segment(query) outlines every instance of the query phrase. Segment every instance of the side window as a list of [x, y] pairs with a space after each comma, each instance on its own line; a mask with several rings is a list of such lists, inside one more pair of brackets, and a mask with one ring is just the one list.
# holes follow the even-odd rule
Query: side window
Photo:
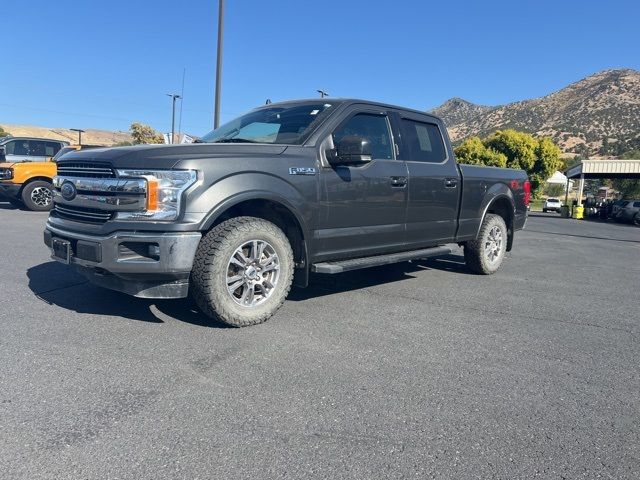
[[446, 152], [443, 140], [439, 128], [436, 124], [426, 123], [416, 121], [408, 119], [401, 119], [402, 131], [403, 159], [411, 161], [416, 161], [436, 163], [440, 163], [446, 159]]
[[355, 115], [333, 133], [333, 137], [334, 145], [337, 145], [341, 139], [347, 136], [356, 136], [361, 137], [370, 143], [371, 149], [373, 159], [393, 159], [393, 152], [390, 132], [387, 117], [383, 115], [378, 115], [361, 113]]
[[24, 140], [15, 140], [7, 144], [6, 154], [12, 155], [16, 155], [25, 156], [29, 155], [29, 142]]
[[640, 201], [635, 201], [633, 205], [633, 207], [640, 207]]
[[33, 156], [42, 156], [42, 157], [46, 156], [45, 153], [45, 142], [41, 141], [31, 141], [29, 142], [30, 146], [30, 155]]
[[57, 142], [45, 142], [45, 154], [47, 157], [51, 157], [55, 155], [61, 148], [61, 144]]

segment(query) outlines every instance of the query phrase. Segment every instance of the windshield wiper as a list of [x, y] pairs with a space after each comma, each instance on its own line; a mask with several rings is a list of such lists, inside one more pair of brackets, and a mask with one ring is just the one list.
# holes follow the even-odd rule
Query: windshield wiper
[[259, 143], [257, 142], [252, 140], [241, 138], [223, 138], [216, 140], [211, 143]]

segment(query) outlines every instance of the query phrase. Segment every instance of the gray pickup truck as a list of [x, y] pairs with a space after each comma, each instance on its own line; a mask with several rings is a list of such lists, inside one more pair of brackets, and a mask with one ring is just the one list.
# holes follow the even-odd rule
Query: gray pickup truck
[[191, 145], [152, 145], [90, 150], [67, 154], [58, 162], [58, 175], [54, 180], [54, 207], [47, 222], [43, 238], [54, 259], [74, 266], [94, 283], [142, 298], [180, 298], [190, 295], [205, 314], [236, 327], [263, 323], [281, 307], [292, 285], [307, 286], [310, 272], [329, 274], [451, 253], [448, 244], [462, 244], [468, 269], [482, 275], [496, 272], [513, 243], [515, 231], [524, 228], [531, 187], [524, 171], [457, 164], [442, 120], [426, 113], [367, 101], [317, 99], [264, 105], [220, 127]]

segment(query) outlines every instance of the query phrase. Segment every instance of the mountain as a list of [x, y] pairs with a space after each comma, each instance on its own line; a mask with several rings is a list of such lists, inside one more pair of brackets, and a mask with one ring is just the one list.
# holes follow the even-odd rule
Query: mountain
[[467, 137], [475, 135], [483, 137], [497, 130], [510, 128], [552, 137], [565, 152], [593, 155], [617, 154], [640, 146], [640, 71], [625, 69], [603, 71], [585, 78], [547, 96], [493, 107], [474, 104], [459, 98], [453, 98], [431, 111], [444, 119], [453, 142], [458, 143]]
[[[25, 125], [15, 125], [2, 123], [0, 126], [14, 137], [21, 136], [25, 136], [67, 141], [72, 144], [76, 144], [78, 139], [78, 133], [65, 128], [53, 128]], [[123, 142], [130, 142], [132, 137], [126, 132], [91, 129], [86, 129], [82, 136], [82, 143], [90, 145], [103, 145], [108, 146]]]

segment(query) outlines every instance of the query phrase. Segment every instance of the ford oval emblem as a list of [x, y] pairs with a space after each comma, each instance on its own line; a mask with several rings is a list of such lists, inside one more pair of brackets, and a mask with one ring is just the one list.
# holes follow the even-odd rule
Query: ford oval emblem
[[69, 201], [73, 200], [76, 196], [77, 192], [76, 188], [74, 184], [70, 182], [65, 182], [61, 187], [61, 195], [65, 200]]

